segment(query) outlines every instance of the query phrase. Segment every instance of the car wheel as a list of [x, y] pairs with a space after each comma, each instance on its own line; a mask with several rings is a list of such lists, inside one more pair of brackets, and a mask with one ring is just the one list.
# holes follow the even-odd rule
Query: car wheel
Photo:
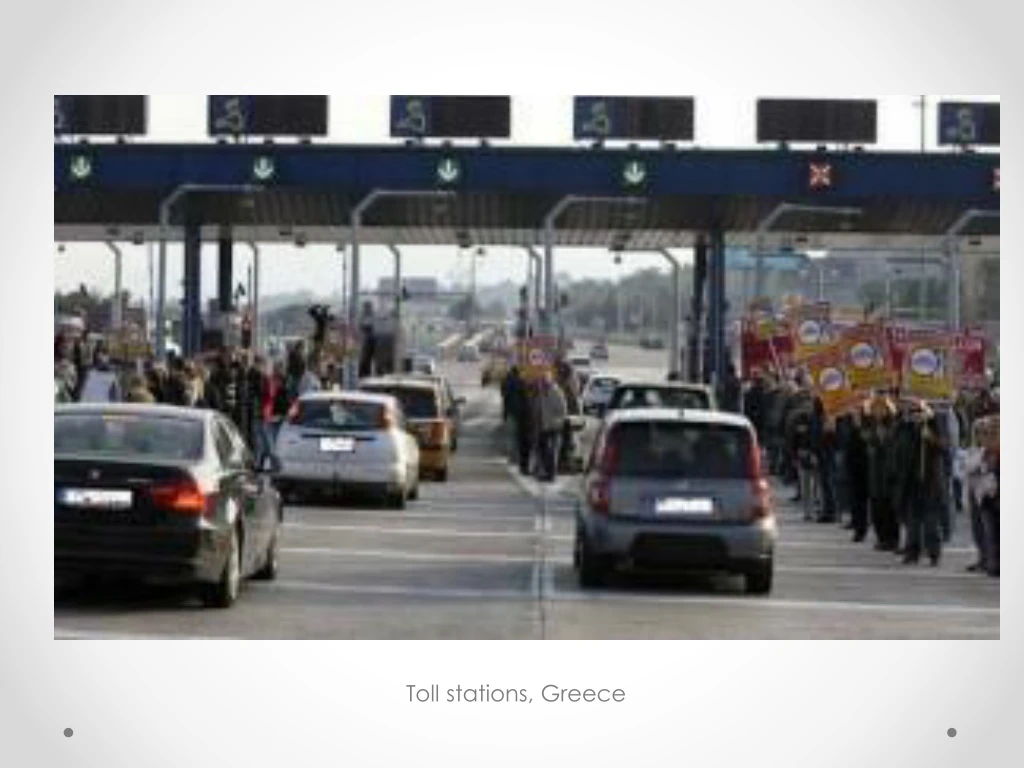
[[448, 482], [449, 471], [447, 467], [435, 472], [435, 479], [439, 482]]
[[595, 555], [588, 545], [584, 536], [580, 535], [577, 539], [574, 560], [578, 563], [577, 568], [578, 582], [581, 588], [586, 589], [597, 588], [607, 584], [608, 568], [606, 561]]
[[458, 449], [458, 438], [453, 435], [451, 442], [451, 450], [454, 454]]
[[264, 564], [260, 570], [254, 574], [254, 579], [265, 581], [272, 581], [276, 579], [279, 571], [279, 554], [278, 533], [275, 532], [268, 547]]
[[412, 485], [409, 491], [408, 495], [408, 499], [414, 501], [419, 499], [419, 481], [415, 480]]
[[404, 489], [401, 489], [396, 492], [388, 494], [387, 501], [388, 506], [394, 509], [401, 510], [405, 509], [406, 505], [406, 493]]
[[202, 586], [202, 601], [208, 607], [227, 608], [232, 606], [237, 599], [241, 580], [241, 552], [240, 541], [237, 528], [233, 528], [230, 536], [229, 553], [220, 578], [216, 583]]
[[773, 561], [770, 560], [765, 563], [758, 565], [745, 574], [745, 591], [749, 594], [769, 594], [772, 588], [773, 576]]

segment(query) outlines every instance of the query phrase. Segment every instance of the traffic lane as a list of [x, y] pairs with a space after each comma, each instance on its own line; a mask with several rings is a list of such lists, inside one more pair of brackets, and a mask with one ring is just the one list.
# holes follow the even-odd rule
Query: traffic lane
[[[551, 639], [867, 639], [999, 639], [999, 611], [969, 607], [945, 610], [919, 605], [888, 606], [862, 602], [790, 600], [774, 596], [769, 598], [705, 595], [630, 594], [623, 598], [607, 593], [582, 595], [571, 591], [554, 595], [545, 601], [545, 637]], [[555, 580], [561, 583], [567, 575], [561, 573]]]
[[540, 637], [536, 602], [532, 594], [511, 589], [438, 589], [380, 584], [351, 584], [284, 578], [276, 583], [247, 583], [237, 604], [229, 610], [206, 609], [175, 596], [146, 593], [134, 597], [122, 595], [116, 597], [117, 612], [104, 613], [101, 606], [78, 605], [74, 610], [65, 610], [55, 618], [55, 638], [236, 639], [525, 639]]

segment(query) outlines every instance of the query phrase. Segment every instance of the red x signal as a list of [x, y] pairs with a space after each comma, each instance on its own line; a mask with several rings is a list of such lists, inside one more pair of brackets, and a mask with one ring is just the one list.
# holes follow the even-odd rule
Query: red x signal
[[812, 162], [809, 167], [809, 187], [812, 189], [827, 189], [831, 188], [833, 183], [832, 172], [832, 166], [830, 163], [818, 162]]

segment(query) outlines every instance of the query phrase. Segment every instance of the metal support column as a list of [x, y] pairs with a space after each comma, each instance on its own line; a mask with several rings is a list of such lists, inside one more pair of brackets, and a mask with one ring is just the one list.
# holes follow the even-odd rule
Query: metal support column
[[393, 346], [393, 373], [402, 373], [402, 367], [404, 340], [402, 317], [402, 304], [403, 300], [402, 281], [402, 255], [399, 249], [393, 245], [388, 245], [389, 249], [394, 256], [394, 323]]
[[532, 246], [527, 247], [530, 258], [533, 263], [533, 297], [532, 308], [533, 316], [539, 318], [541, 306], [543, 288], [542, 279], [542, 272], [543, 256]]
[[114, 256], [114, 299], [112, 303], [111, 326], [115, 332], [121, 331], [123, 325], [122, 280], [122, 253], [120, 247], [115, 243], [107, 241], [106, 245], [112, 252]]
[[712, 375], [711, 382], [716, 389], [720, 388], [724, 380], [726, 363], [725, 336], [726, 311], [725, 270], [725, 256], [724, 233], [717, 226], [711, 233], [711, 273], [710, 286], [711, 290], [710, 315], [713, 319], [711, 326], [711, 356], [712, 360], [711, 371]]
[[692, 293], [691, 319], [689, 329], [690, 334], [688, 350], [687, 378], [694, 382], [704, 381], [704, 355], [703, 332], [704, 293], [707, 275], [708, 260], [707, 255], [708, 250], [706, 237], [702, 233], [697, 239], [694, 249], [695, 260], [694, 265]]
[[[451, 191], [432, 191], [375, 189], [365, 196], [353, 209], [350, 216], [352, 253], [350, 272], [349, 301], [347, 319], [350, 334], [354, 334], [359, 325], [360, 309], [359, 303], [360, 289], [360, 243], [359, 239], [364, 215], [381, 198], [453, 198], [456, 194]], [[350, 355], [346, 361], [344, 388], [355, 389], [358, 382], [358, 359]]]
[[254, 242], [250, 241], [245, 244], [252, 250], [252, 287], [250, 297], [250, 301], [252, 309], [251, 324], [251, 347], [255, 354], [260, 354], [260, 295], [261, 289], [260, 266], [260, 247]]
[[184, 274], [181, 349], [184, 357], [190, 358], [199, 353], [201, 346], [201, 325], [202, 321], [201, 292], [201, 231], [198, 222], [190, 221], [186, 223], [184, 243]]
[[672, 311], [670, 315], [672, 326], [670, 332], [669, 355], [670, 355], [668, 371], [670, 375], [679, 373], [682, 365], [680, 337], [680, 326], [682, 321], [681, 288], [681, 265], [677, 258], [667, 249], [660, 251], [670, 263], [672, 268]]
[[169, 234], [170, 218], [174, 205], [184, 196], [191, 192], [229, 192], [250, 193], [260, 191], [260, 187], [253, 185], [184, 184], [182, 184], [169, 194], [160, 204], [159, 213], [160, 238], [159, 242], [158, 293], [156, 311], [156, 356], [158, 360], [166, 360], [166, 320], [165, 315], [167, 268], [167, 241]]
[[218, 242], [218, 276], [217, 280], [218, 290], [217, 294], [218, 298], [217, 306], [220, 313], [225, 314], [232, 310], [233, 298], [233, 241], [230, 234], [222, 234]]

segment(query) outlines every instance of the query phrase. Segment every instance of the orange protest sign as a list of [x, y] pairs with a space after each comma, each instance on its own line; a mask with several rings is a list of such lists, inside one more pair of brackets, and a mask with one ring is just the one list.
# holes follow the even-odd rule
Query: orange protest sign
[[910, 340], [903, 360], [902, 389], [905, 395], [926, 400], [950, 400], [953, 396], [953, 373], [951, 364], [952, 344], [951, 335], [942, 331], [920, 335]]
[[820, 398], [827, 417], [833, 418], [859, 406], [865, 398], [865, 393], [854, 389], [850, 382], [843, 345], [833, 344], [825, 349], [809, 357], [804, 361], [814, 394]]

